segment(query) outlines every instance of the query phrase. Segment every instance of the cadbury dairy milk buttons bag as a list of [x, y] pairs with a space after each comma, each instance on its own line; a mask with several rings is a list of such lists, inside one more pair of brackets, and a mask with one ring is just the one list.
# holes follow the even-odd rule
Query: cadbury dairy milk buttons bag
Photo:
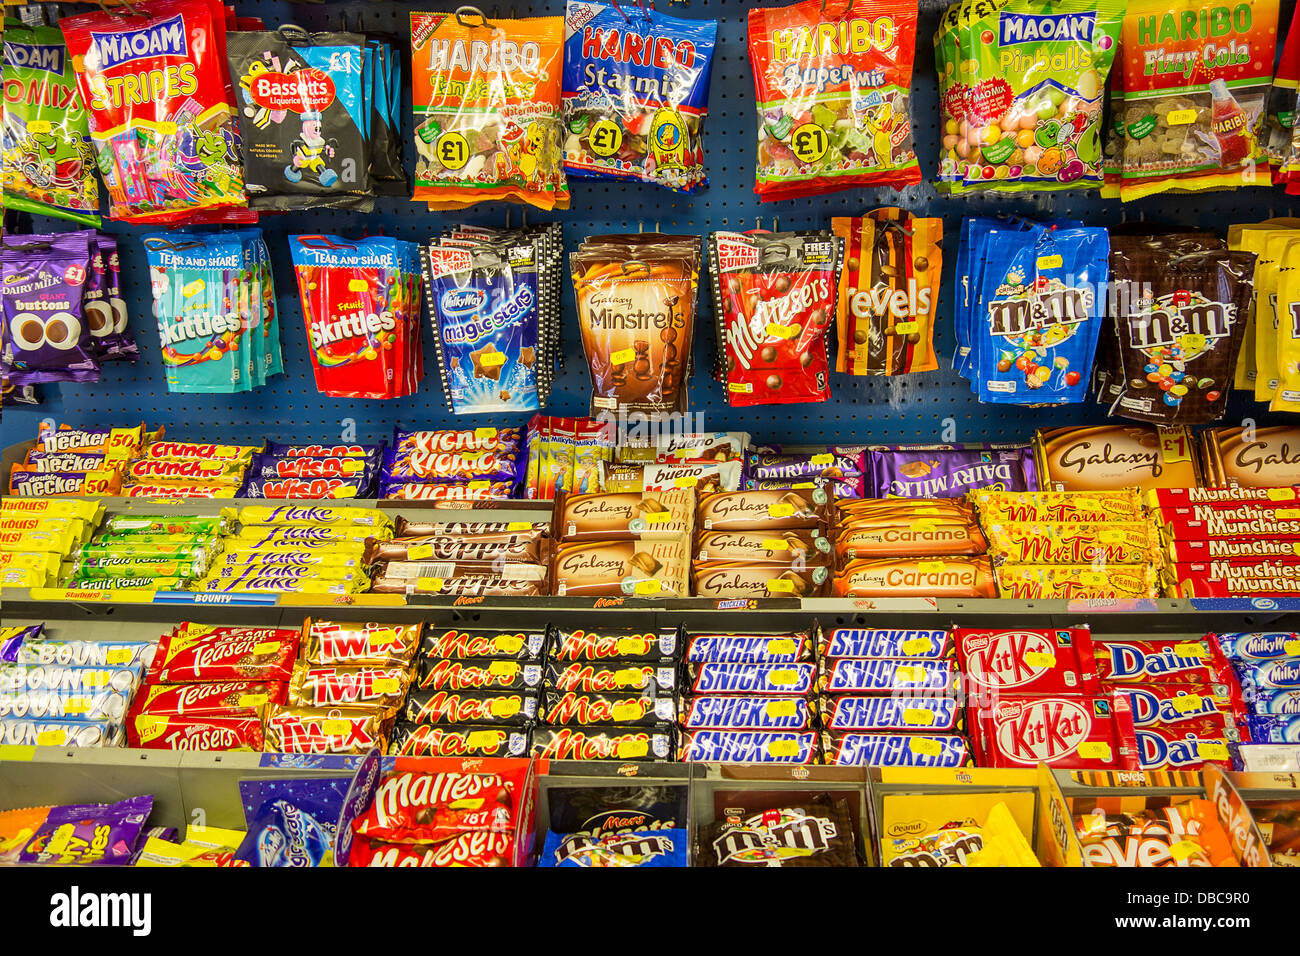
[[82, 308], [89, 277], [90, 247], [86, 231], [58, 235], [28, 236], [6, 236], [0, 257], [3, 279], [3, 329], [0, 333], [0, 350], [10, 371], [9, 380], [16, 386], [43, 382], [99, 380], [101, 370], [92, 345], [92, 335]]

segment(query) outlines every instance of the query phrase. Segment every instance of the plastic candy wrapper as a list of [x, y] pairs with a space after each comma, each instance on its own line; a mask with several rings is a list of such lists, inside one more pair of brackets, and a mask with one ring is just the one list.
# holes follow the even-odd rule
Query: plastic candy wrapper
[[819, 402], [829, 400], [828, 334], [834, 319], [839, 272], [842, 261], [843, 240], [826, 232], [796, 233], [712, 233], [709, 243], [718, 342], [726, 347], [719, 350], [718, 378], [723, 382], [728, 401], [733, 406]]
[[922, 180], [913, 142], [909, 106], [917, 26], [917, 4], [912, 0], [876, 0], [866, 3], [837, 0], [806, 0], [788, 7], [751, 9], [748, 14], [748, 43], [758, 111], [758, 142], [754, 189], [762, 201], [788, 199], [845, 189], [891, 186], [898, 189]]
[[87, 114], [63, 37], [58, 27], [40, 26], [29, 28], [15, 20], [5, 23], [3, 75], [4, 95], [3, 134], [3, 201], [6, 208], [62, 218], [95, 226], [100, 225], [95, 151], [91, 144]]
[[984, 260], [984, 274], [972, 311], [972, 387], [982, 402], [1032, 405], [1078, 403], [1085, 400], [1106, 302], [1108, 235], [1102, 228], [1058, 229], [1035, 228], [1023, 231], [999, 231], [989, 235], [985, 244], [970, 254]]
[[563, 94], [564, 117], [563, 146], [565, 171], [575, 178], [628, 180], [655, 183], [674, 190], [693, 191], [708, 185], [704, 169], [703, 126], [706, 117], [718, 22], [713, 20], [685, 20], [659, 13], [649, 6], [622, 8], [616, 3], [608, 5], [570, 0], [566, 7]]
[[589, 493], [600, 490], [600, 468], [612, 459], [614, 448], [606, 423], [586, 418], [534, 416], [527, 430], [527, 462], [523, 493], [527, 498], [553, 499], [563, 492]]
[[1118, 47], [1125, 0], [1069, 0], [1046, 7], [1032, 0], [1012, 0], [1001, 4], [956, 3], [947, 9], [934, 36], [942, 130], [937, 188], [942, 191], [999, 190], [1044, 190], [1096, 188], [1102, 184], [1102, 96]]
[[548, 831], [538, 867], [687, 867], [688, 832], [678, 827], [621, 832], [564, 834]]
[[940, 244], [943, 232], [942, 219], [917, 217], [902, 209], [884, 207], [859, 218], [832, 218], [832, 231], [845, 243], [838, 287], [836, 371], [857, 375], [901, 375], [938, 369], [934, 346], [934, 327], [942, 262]]
[[247, 205], [233, 103], [228, 100], [224, 12], [216, 0], [157, 0], [140, 16], [125, 17], [98, 11], [60, 21], [83, 101], [88, 106], [91, 137], [98, 154], [98, 166], [108, 193], [111, 217], [139, 223], [173, 223], [193, 217], [197, 213]]
[[1088, 864], [1094, 867], [1175, 867], [1238, 866], [1229, 837], [1218, 820], [1214, 804], [1207, 800], [1196, 799], [1157, 809], [1143, 809], [1129, 814], [1099, 808], [1074, 816], [1075, 830]]
[[913, 450], [877, 447], [867, 449], [865, 462], [867, 477], [865, 498], [958, 498], [970, 491], [985, 489], [997, 491], [1023, 492], [1037, 487], [1036, 470], [1032, 450], [1026, 446], [998, 450], [956, 449], [925, 449]]
[[530, 241], [464, 247], [437, 242], [421, 248], [425, 292], [432, 322], [440, 376], [448, 403], [456, 414], [533, 411], [539, 408], [549, 381], [542, 378], [548, 342], [542, 324], [536, 243]]
[[1123, 23], [1123, 88], [1120, 198], [1127, 201], [1171, 190], [1194, 191], [1271, 184], [1264, 129], [1266, 107], [1272, 79], [1278, 16], [1278, 0], [1249, 0], [1229, 10], [1183, 0], [1132, 0]]
[[417, 159], [413, 200], [427, 202], [431, 209], [459, 209], [476, 203], [504, 200], [525, 203], [544, 209], [569, 208], [569, 194], [562, 163], [561, 85], [564, 38], [564, 18], [490, 19], [473, 7], [452, 14], [411, 12], [412, 88]]
[[18, 855], [18, 863], [66, 866], [73, 865], [124, 865], [130, 860], [146, 820], [152, 809], [154, 799], [150, 794], [129, 798], [114, 804], [94, 804], [54, 806]]
[[84, 312], [83, 304], [90, 277], [90, 230], [60, 234], [4, 237], [0, 255], [3, 284], [3, 324], [0, 328], [0, 359], [11, 383], [17, 386], [46, 382], [75, 382], [98, 381], [102, 372], [90, 325], [100, 314]]
[[736, 867], [830, 867], [858, 865], [855, 849], [856, 838], [847, 799], [820, 796], [806, 803], [752, 813], [742, 811], [696, 828], [695, 864], [702, 866]]
[[327, 235], [291, 236], [290, 244], [308, 337], [317, 390], [329, 396], [385, 399], [415, 394], [423, 377], [418, 249], [414, 243], [377, 236], [355, 241]]
[[14, 809], [0, 811], [0, 865], [12, 865], [16, 863], [22, 850], [35, 834], [38, 828], [43, 824], [52, 808], [47, 806]]
[[701, 241], [698, 237], [648, 233], [640, 234], [588, 237], [569, 258], [577, 305], [579, 326], [592, 380], [591, 415], [683, 413], [688, 409], [687, 384], [693, 368], [692, 344], [696, 323], [696, 303], [700, 266]]
[[337, 825], [349, 782], [347, 778], [295, 780], [242, 780], [239, 784], [247, 825], [247, 835], [235, 852], [234, 859], [255, 867], [313, 867], [334, 865], [333, 852]]
[[161, 340], [161, 353], [170, 393], [238, 393], [264, 385], [268, 377], [282, 373], [278, 317], [269, 254], [259, 229], [238, 229], [219, 233], [153, 234], [144, 237], [154, 304]]
[[1110, 413], [1119, 417], [1166, 426], [1200, 424], [1222, 418], [1244, 333], [1245, 318], [1252, 296], [1253, 254], [1210, 248], [1188, 251], [1157, 247], [1147, 242], [1118, 240], [1111, 258], [1115, 344], [1108, 376], [1117, 388]]
[[231, 78], [237, 86], [241, 106], [238, 116], [244, 173], [250, 208], [276, 210], [319, 207], [352, 209], [368, 213], [373, 207], [373, 191], [370, 179], [370, 139], [373, 120], [371, 62], [364, 35], [349, 33], [309, 33], [288, 25], [275, 32], [240, 32], [227, 35], [227, 53]]
[[1289, 179], [1287, 167], [1295, 125], [1295, 110], [1297, 103], [1297, 87], [1300, 82], [1300, 19], [1292, 16], [1274, 74], [1269, 94], [1264, 129], [1261, 135], [1261, 145], [1266, 155], [1271, 172], [1273, 185], [1287, 184]]
[[513, 766], [500, 772], [465, 773], [456, 771], [432, 773], [401, 771], [387, 775], [381, 782], [371, 805], [354, 823], [355, 834], [366, 838], [414, 843], [437, 843], [463, 832], [509, 833], [513, 831], [517, 809], [522, 799], [525, 770]]
[[139, 350], [128, 324], [129, 316], [121, 291], [121, 272], [117, 238], [101, 233], [92, 233], [91, 238], [91, 282], [87, 292], [86, 307], [94, 344], [99, 346], [101, 361], [125, 360], [134, 362], [138, 358]]

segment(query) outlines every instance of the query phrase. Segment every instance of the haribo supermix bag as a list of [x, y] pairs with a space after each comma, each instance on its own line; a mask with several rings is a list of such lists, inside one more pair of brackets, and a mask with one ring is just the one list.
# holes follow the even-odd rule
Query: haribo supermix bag
[[757, 158], [755, 168], [755, 191], [763, 201], [794, 198], [843, 189], [890, 186], [901, 188], [922, 179], [913, 144], [909, 105], [917, 22], [916, 0], [806, 0], [788, 7], [751, 9], [748, 16], [748, 40], [758, 113]]
[[829, 232], [740, 234], [712, 233], [709, 244], [720, 367], [717, 372], [732, 406], [825, 402], [830, 398], [827, 336], [834, 318], [843, 240]]
[[417, 153], [414, 200], [427, 202], [431, 209], [457, 209], [480, 202], [508, 200], [546, 209], [568, 208], [569, 196], [561, 155], [561, 85], [564, 25], [562, 16], [515, 19], [488, 18], [469, 7], [452, 13], [411, 12], [412, 78], [415, 141]]
[[703, 133], [718, 24], [714, 20], [680, 20], [644, 6], [628, 7], [570, 0], [566, 7], [564, 82], [564, 165], [569, 175], [580, 178], [633, 180], [656, 183], [674, 190], [690, 191], [708, 185], [704, 169]]
[[136, 6], [141, 15], [94, 12], [60, 21], [89, 117], [89, 125], [113, 218], [136, 222], [159, 223], [183, 221], [199, 211], [246, 206], [236, 121], [227, 91], [224, 12], [218, 0], [161, 0]]

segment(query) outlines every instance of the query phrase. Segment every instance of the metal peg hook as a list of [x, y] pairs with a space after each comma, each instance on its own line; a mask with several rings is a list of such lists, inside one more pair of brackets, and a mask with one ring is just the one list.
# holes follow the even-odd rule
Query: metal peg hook
[[[487, 19], [485, 14], [479, 8], [468, 5], [458, 7], [454, 15], [459, 24], [467, 28], [473, 28], [480, 27], [491, 28], [492, 24]], [[467, 15], [472, 17], [477, 16], [481, 22], [477, 24], [468, 22], [465, 18]]]

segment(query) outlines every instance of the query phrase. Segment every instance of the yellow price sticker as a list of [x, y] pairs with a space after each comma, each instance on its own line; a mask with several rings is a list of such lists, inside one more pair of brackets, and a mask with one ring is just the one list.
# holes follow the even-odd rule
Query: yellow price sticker
[[1207, 656], [1206, 646], [1200, 643], [1187, 642], [1174, 645], [1174, 651], [1175, 655], [1181, 657], [1186, 657], [1203, 658]]
[[1197, 118], [1197, 110], [1193, 108], [1172, 110], [1167, 113], [1166, 122], [1168, 126], [1188, 125], [1195, 122]]
[[611, 363], [615, 365], [619, 365], [634, 361], [636, 356], [635, 348], [628, 347], [613, 352], [610, 357]]
[[798, 757], [800, 749], [798, 740], [789, 739], [774, 740], [769, 742], [766, 748], [770, 756], [777, 757]]
[[779, 519], [792, 516], [795, 512], [794, 504], [777, 502], [770, 505], [767, 510], [770, 517]]
[[827, 151], [830, 142], [829, 137], [825, 129], [813, 122], [808, 122], [796, 128], [790, 136], [790, 148], [799, 162], [807, 164], [816, 162], [822, 158]]
[[1194, 841], [1188, 840], [1181, 840], [1170, 845], [1169, 849], [1169, 853], [1172, 858], [1177, 861], [1181, 861], [1203, 852], [1202, 847]]
[[1266, 495], [1269, 501], [1290, 501], [1296, 499], [1296, 493], [1294, 488], [1286, 487], [1276, 487], [1266, 489]]
[[621, 147], [623, 139], [623, 133], [617, 124], [607, 119], [602, 119], [592, 125], [588, 131], [588, 142], [593, 153], [601, 157], [609, 157], [618, 152]]
[[1164, 462], [1170, 464], [1191, 461], [1191, 450], [1185, 433], [1160, 429], [1160, 440], [1161, 452]]
[[895, 335], [909, 335], [918, 332], [920, 328], [919, 321], [910, 320], [908, 321], [898, 322], [895, 326]]
[[1120, 529], [1109, 527], [1104, 527], [1098, 531], [1098, 541], [1104, 544], [1113, 544], [1122, 542], [1124, 535]]
[[500, 635], [493, 639], [493, 646], [498, 652], [510, 654], [516, 654], [523, 648], [523, 641], [520, 637], [509, 635]]
[[365, 293], [369, 291], [370, 286], [366, 279], [354, 278], [349, 281], [347, 285], [347, 291], [354, 293]]
[[914, 753], [921, 755], [932, 757], [939, 757], [942, 753], [942, 746], [939, 741], [931, 738], [915, 736], [909, 738], [908, 745], [910, 750]]
[[799, 677], [797, 670], [786, 668], [771, 671], [769, 675], [769, 683], [773, 685], [782, 687], [797, 684]]
[[495, 751], [499, 745], [502, 732], [495, 730], [481, 730], [469, 732], [466, 736], [466, 746], [469, 748]]
[[373, 691], [377, 694], [389, 694], [401, 692], [401, 682], [398, 678], [392, 677], [387, 678], [376, 678], [373, 682]]
[[238, 706], [249, 707], [255, 707], [265, 705], [268, 701], [268, 695], [264, 694], [242, 694], [237, 697], [237, 702]]
[[428, 593], [439, 593], [443, 590], [444, 584], [444, 579], [439, 577], [417, 577], [415, 589], [417, 592]]
[[659, 594], [662, 586], [659, 578], [645, 580], [637, 581], [634, 586], [634, 593], [639, 596]]
[[328, 718], [321, 721], [320, 726], [322, 734], [329, 736], [345, 736], [349, 734], [352, 726], [350, 721], [345, 719], [333, 718]]
[[895, 669], [895, 675], [898, 680], [907, 683], [920, 683], [925, 680], [926, 672], [924, 668], [914, 665], [901, 665]]
[[674, 483], [675, 487], [680, 488], [693, 488], [697, 486], [699, 482], [698, 476], [692, 475], [686, 475], [675, 478]]
[[781, 539], [772, 538], [768, 539], [763, 539], [761, 543], [764, 550], [785, 551], [789, 550], [789, 542], [785, 539]]
[[280, 649], [281, 645], [279, 641], [267, 641], [256, 644], [252, 649], [252, 655], [259, 656], [274, 653]]
[[921, 561], [917, 563], [917, 568], [919, 572], [925, 574], [940, 573], [944, 570], [946, 565], [943, 561], [931, 560], [933, 561]]
[[766, 583], [767, 592], [778, 594], [786, 593], [790, 594], [794, 594], [794, 582], [790, 580], [779, 578], [774, 579], [769, 579]]
[[623, 687], [637, 687], [642, 685], [646, 679], [645, 675], [641, 669], [632, 667], [616, 671], [614, 677], [616, 686]]
[[435, 151], [438, 162], [448, 170], [459, 170], [466, 166], [471, 156], [471, 152], [466, 137], [458, 132], [448, 131], [439, 136], [435, 145]]
[[912, 638], [903, 641], [900, 647], [900, 653], [905, 657], [914, 657], [928, 652], [931, 647], [931, 641], [926, 638]]
[[130, 664], [133, 652], [128, 648], [111, 648], [106, 652], [105, 659], [106, 664], [113, 665]]
[[616, 756], [620, 759], [634, 759], [646, 756], [649, 751], [648, 740], [636, 738], [617, 741], [615, 749]]
[[1300, 509], [1288, 508], [1290, 509], [1278, 509], [1273, 512], [1276, 518], [1286, 520], [1300, 518]]
[[82, 714], [86, 713], [90, 710], [92, 699], [86, 696], [74, 696], [65, 698], [64, 703], [64, 711], [69, 714]]
[[368, 646], [372, 648], [380, 648], [400, 644], [401, 642], [396, 630], [389, 628], [385, 628], [369, 634], [367, 640]]
[[792, 324], [788, 325], [774, 322], [769, 322], [764, 329], [768, 337], [784, 340], [792, 339], [800, 333], [800, 326]]
[[1199, 741], [1197, 745], [1197, 753], [1200, 758], [1206, 760], [1226, 761], [1231, 759], [1229, 750], [1226, 744], [1214, 741]]
[[518, 713], [521, 708], [521, 700], [517, 697], [509, 697], [494, 699], [489, 705], [489, 710], [494, 716], [503, 718], [512, 716]]
[[530, 530], [532, 526], [531, 522], [522, 521], [516, 521], [514, 522], [508, 522], [506, 528], [507, 531], [517, 531]]
[[434, 553], [433, 545], [423, 544], [408, 546], [407, 553], [408, 560], [418, 560], [432, 557]]
[[519, 663], [512, 661], [503, 661], [491, 661], [488, 667], [489, 674], [499, 677], [513, 678], [519, 672]]
[[182, 290], [184, 296], [188, 297], [192, 297], [202, 292], [206, 286], [205, 282], [201, 279], [196, 279], [185, 285]]
[[1050, 653], [1037, 651], [1026, 651], [1023, 657], [1025, 663], [1033, 667], [1054, 668], [1056, 664], [1056, 656]]
[[1099, 759], [1107, 761], [1112, 760], [1112, 751], [1109, 743], [1102, 741], [1085, 741], [1079, 744], [1077, 751], [1080, 757], [1088, 759]]
[[793, 700], [768, 701], [764, 708], [765, 715], [769, 718], [773, 718], [794, 717], [797, 712], [797, 703]]
[[637, 637], [623, 637], [616, 640], [616, 653], [620, 656], [628, 656], [643, 653], [647, 648], [647, 643], [644, 639]]
[[498, 432], [496, 427], [488, 426], [475, 428], [475, 436], [479, 439], [489, 440], [495, 438]]
[[1203, 703], [1204, 698], [1200, 695], [1190, 694], [1185, 694], [1173, 697], [1170, 702], [1171, 706], [1176, 713], [1183, 714], [1192, 713], [1199, 710]]
[[482, 366], [491, 368], [505, 365], [506, 357], [505, 353], [494, 351], [490, 351], [483, 354], [480, 361]]
[[810, 462], [813, 466], [828, 466], [833, 464], [834, 460], [833, 454], [829, 453], [811, 455]]
[[797, 647], [794, 640], [787, 638], [779, 638], [777, 639], [769, 639], [766, 644], [766, 650], [768, 654], [773, 655], [791, 656], [796, 653]]
[[477, 479], [472, 481], [468, 482], [467, 488], [472, 491], [485, 490], [489, 488], [491, 483], [488, 479]]
[[910, 726], [926, 726], [933, 725], [935, 718], [933, 711], [922, 708], [904, 708], [902, 717], [904, 724]]
[[640, 719], [642, 715], [641, 697], [630, 700], [615, 703], [611, 710], [612, 719], [616, 721], [627, 721]]
[[1286, 640], [1283, 645], [1284, 653], [1288, 657], [1300, 657], [1300, 639]]
[[1036, 260], [1036, 267], [1040, 269], [1053, 269], [1060, 268], [1063, 264], [1063, 259], [1061, 255], [1057, 254], [1040, 256]]
[[64, 743], [65, 737], [63, 732], [58, 730], [44, 730], [37, 733], [36, 740], [37, 746], [60, 746]]
[[672, 513], [667, 511], [661, 512], [652, 512], [645, 515], [645, 521], [649, 524], [663, 524], [672, 521]]
[[1082, 571], [1079, 575], [1079, 579], [1081, 583], [1089, 587], [1104, 587], [1108, 580], [1106, 574], [1096, 571]]

